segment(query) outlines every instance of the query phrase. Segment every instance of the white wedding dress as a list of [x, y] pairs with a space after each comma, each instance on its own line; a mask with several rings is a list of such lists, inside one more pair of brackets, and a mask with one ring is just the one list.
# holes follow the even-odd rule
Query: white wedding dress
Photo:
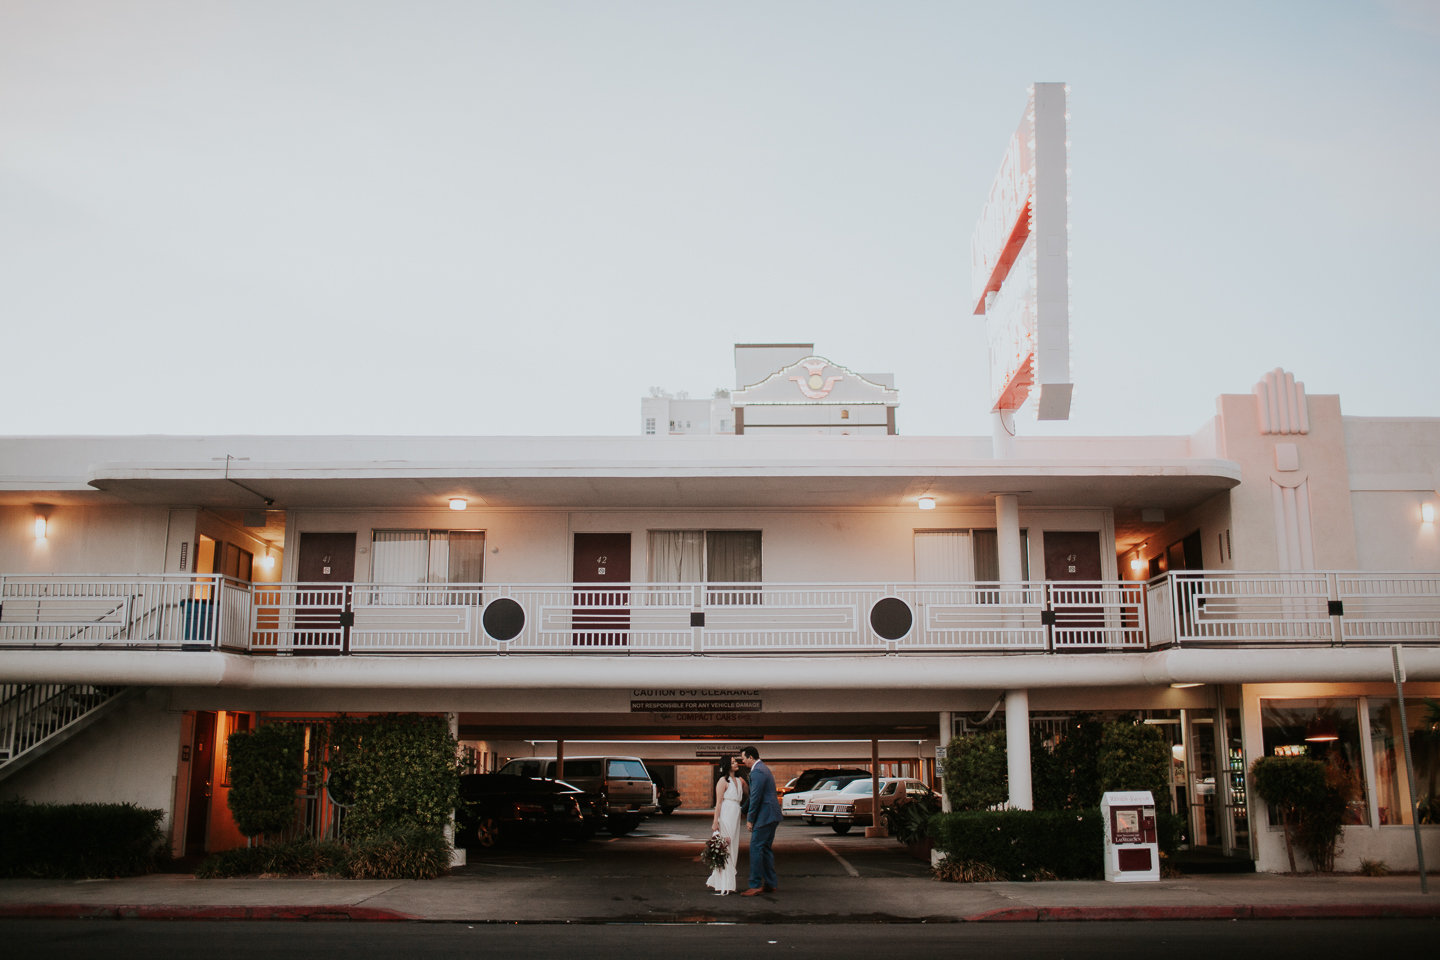
[[719, 892], [732, 892], [736, 890], [736, 883], [739, 833], [740, 829], [742, 788], [740, 778], [736, 775], [731, 781], [724, 795], [719, 816], [721, 836], [729, 841], [729, 855], [724, 866], [713, 870], [706, 882], [707, 886]]

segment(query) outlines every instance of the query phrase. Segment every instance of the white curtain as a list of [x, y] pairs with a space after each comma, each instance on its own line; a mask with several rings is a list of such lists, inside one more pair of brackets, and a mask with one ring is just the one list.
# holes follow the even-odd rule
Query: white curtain
[[377, 583], [392, 584], [404, 584], [425, 583], [428, 577], [430, 548], [427, 530], [400, 530], [384, 531], [378, 530], [373, 532], [372, 551], [372, 580]]
[[914, 535], [914, 578], [916, 583], [965, 583], [975, 580], [975, 566], [969, 530], [949, 531], [916, 531]]
[[707, 559], [706, 580], [711, 583], [760, 582], [762, 578], [761, 561], [761, 531], [710, 531], [706, 533], [707, 547]]
[[648, 536], [649, 581], [653, 583], [695, 583], [704, 580], [703, 568], [705, 535], [703, 531], [651, 531]]

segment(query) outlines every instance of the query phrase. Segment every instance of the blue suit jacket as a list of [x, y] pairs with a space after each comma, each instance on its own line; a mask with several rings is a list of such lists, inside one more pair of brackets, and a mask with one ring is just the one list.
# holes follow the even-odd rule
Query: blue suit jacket
[[779, 823], [783, 818], [781, 807], [774, 778], [763, 761], [757, 761], [750, 769], [749, 785], [750, 789], [749, 806], [746, 821], [757, 827], [772, 823]]

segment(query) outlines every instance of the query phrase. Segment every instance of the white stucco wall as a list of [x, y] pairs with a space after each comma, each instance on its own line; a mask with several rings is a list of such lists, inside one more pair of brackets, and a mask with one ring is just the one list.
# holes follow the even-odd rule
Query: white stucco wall
[[[163, 570], [166, 535], [171, 512], [168, 508], [122, 504], [99, 504], [80, 506], [55, 506], [47, 508], [28, 506], [0, 506], [0, 573], [20, 574], [85, 573], [158, 573]], [[34, 518], [41, 508], [48, 514], [47, 538], [36, 540]]]
[[25, 799], [35, 802], [69, 803], [82, 802], [111, 803], [131, 802], [141, 807], [166, 811], [162, 827], [168, 835], [173, 817], [173, 802], [182, 713], [169, 710], [169, 690], [153, 688], [131, 699], [17, 773], [0, 782], [0, 796]]

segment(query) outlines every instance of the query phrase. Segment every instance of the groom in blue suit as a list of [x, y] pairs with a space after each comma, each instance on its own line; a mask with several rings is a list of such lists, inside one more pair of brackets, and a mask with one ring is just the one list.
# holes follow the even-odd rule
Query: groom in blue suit
[[749, 855], [750, 868], [749, 887], [741, 896], [753, 896], [777, 891], [778, 879], [775, 869], [772, 847], [776, 829], [783, 818], [775, 781], [767, 766], [759, 758], [758, 750], [753, 746], [746, 746], [739, 761], [749, 769], [749, 801], [746, 819], [750, 830]]

